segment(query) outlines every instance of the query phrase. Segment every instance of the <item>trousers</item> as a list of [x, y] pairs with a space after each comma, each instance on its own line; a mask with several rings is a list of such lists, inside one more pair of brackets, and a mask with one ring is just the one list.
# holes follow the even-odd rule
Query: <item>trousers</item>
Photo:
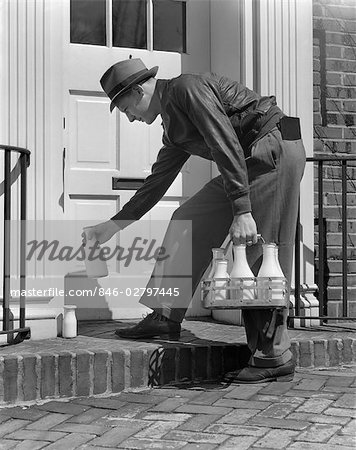
[[[172, 249], [172, 256], [165, 261], [156, 265], [147, 286], [159, 286], [166, 290], [179, 283], [179, 296], [158, 295], [153, 297], [145, 295], [140, 299], [141, 303], [153, 309], [169, 319], [178, 322], [182, 321], [195, 290], [200, 285], [200, 281], [211, 260], [211, 249], [222, 245], [229, 231], [233, 218], [231, 204], [225, 193], [222, 176], [218, 176], [210, 181], [196, 194], [180, 206], [173, 214], [162, 244], [164, 248]], [[300, 182], [305, 168], [305, 152], [302, 140], [288, 141], [283, 139], [278, 129], [274, 128], [253, 145], [250, 156], [246, 160], [249, 182], [252, 213], [258, 231], [266, 241], [276, 243], [279, 248], [279, 263], [290, 285], [293, 262], [293, 254], [299, 199]], [[273, 311], [269, 309], [244, 309], [242, 313], [248, 346], [251, 352], [250, 365], [258, 367], [276, 367], [289, 361], [292, 357], [287, 329], [287, 308], [277, 316], [273, 335], [266, 336], [266, 330], [271, 322]], [[247, 247], [247, 260], [253, 272], [256, 276], [262, 260], [262, 244]], [[188, 246], [191, 247], [191, 266], [185, 258]], [[185, 223], [190, 224], [191, 239], [187, 239], [188, 233]]]

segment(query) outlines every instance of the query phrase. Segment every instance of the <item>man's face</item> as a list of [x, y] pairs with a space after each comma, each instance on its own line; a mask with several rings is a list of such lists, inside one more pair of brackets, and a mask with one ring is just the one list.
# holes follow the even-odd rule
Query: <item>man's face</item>
[[115, 106], [121, 111], [119, 112], [125, 113], [130, 122], [134, 122], [135, 120], [143, 122], [150, 124], [155, 120], [157, 116], [150, 107], [152, 97], [147, 93], [143, 90], [142, 86], [136, 86], [128, 92], [128, 93], [118, 97], [114, 102]]

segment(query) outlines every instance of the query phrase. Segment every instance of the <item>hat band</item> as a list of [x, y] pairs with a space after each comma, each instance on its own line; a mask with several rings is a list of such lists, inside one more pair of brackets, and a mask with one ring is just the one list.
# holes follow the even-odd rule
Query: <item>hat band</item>
[[120, 83], [115, 86], [108, 94], [109, 98], [112, 99], [122, 90], [131, 84], [138, 78], [145, 74], [148, 70], [149, 69], [144, 69], [128, 77]]

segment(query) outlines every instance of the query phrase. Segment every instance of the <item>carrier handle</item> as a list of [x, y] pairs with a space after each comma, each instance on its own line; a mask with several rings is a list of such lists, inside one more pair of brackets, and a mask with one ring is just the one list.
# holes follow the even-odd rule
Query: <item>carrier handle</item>
[[[230, 246], [232, 243], [233, 242], [232, 239], [230, 239], [224, 249], [224, 255], [225, 257], [227, 253], [230, 247]], [[263, 244], [265, 243], [265, 239], [263, 238], [261, 234], [257, 234], [257, 240], [261, 240]]]

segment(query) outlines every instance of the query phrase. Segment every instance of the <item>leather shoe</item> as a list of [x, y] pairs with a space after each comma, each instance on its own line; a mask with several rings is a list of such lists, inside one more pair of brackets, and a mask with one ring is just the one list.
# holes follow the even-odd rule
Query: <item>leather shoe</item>
[[267, 368], [251, 366], [246, 367], [241, 370], [227, 373], [224, 377], [225, 381], [244, 384], [251, 383], [261, 383], [269, 381], [292, 381], [294, 376], [295, 366], [294, 362], [291, 360], [286, 363], [282, 365], [277, 367]]
[[159, 337], [163, 339], [169, 339], [176, 340], [180, 338], [181, 324], [171, 320], [154, 311], [148, 315], [136, 325], [128, 328], [118, 329], [114, 333], [121, 338], [130, 339], [150, 338]]

